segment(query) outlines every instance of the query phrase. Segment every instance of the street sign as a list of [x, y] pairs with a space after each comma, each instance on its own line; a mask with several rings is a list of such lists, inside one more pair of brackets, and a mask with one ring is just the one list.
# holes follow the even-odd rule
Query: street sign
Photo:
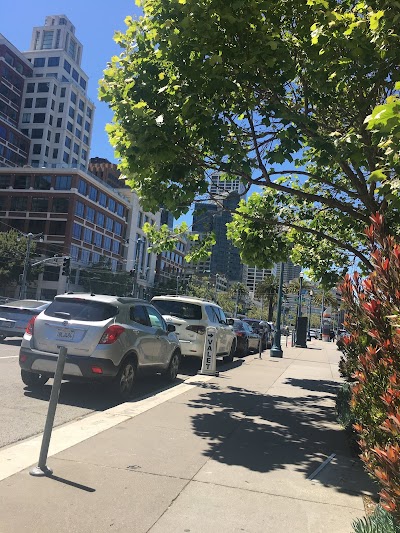
[[202, 375], [214, 376], [218, 376], [220, 374], [216, 370], [216, 343], [217, 331], [215, 327], [206, 327], [206, 335], [203, 354], [202, 365], [201, 369], [198, 373]]

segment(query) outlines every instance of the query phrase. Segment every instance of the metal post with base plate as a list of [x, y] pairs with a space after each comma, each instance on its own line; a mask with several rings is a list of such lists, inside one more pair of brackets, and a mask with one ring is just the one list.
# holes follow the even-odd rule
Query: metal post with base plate
[[197, 373], [201, 375], [214, 376], [218, 376], [219, 372], [216, 369], [216, 351], [217, 331], [215, 327], [206, 327], [206, 337], [205, 341], [203, 354], [202, 365], [201, 370]]
[[38, 465], [30, 470], [30, 475], [35, 476], [51, 476], [53, 472], [46, 464], [49, 446], [53, 427], [56, 410], [58, 402], [61, 385], [67, 352], [67, 348], [63, 346], [59, 346], [59, 354], [49, 403], [48, 410], [42, 441]]

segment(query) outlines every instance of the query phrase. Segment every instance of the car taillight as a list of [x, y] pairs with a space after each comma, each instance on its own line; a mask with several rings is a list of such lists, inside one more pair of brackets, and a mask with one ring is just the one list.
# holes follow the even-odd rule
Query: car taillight
[[28, 335], [33, 335], [34, 329], [34, 323], [37, 317], [37, 315], [34, 315], [29, 321], [26, 328], [25, 333], [30, 334]]
[[196, 332], [194, 333], [201, 334], [205, 334], [206, 329], [205, 326], [197, 325], [191, 325], [186, 327], [186, 330]]
[[244, 337], [245, 335], [245, 333], [240, 331], [236, 331], [235, 334], [236, 332], [236, 336], [240, 337]]
[[102, 336], [99, 342], [99, 344], [110, 344], [114, 343], [125, 330], [125, 328], [119, 325], [112, 325], [107, 328], [107, 329]]

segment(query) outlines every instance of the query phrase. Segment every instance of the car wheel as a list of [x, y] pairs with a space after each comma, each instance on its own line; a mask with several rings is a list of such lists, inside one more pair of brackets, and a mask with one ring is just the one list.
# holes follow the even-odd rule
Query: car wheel
[[224, 362], [232, 362], [234, 358], [234, 356], [236, 349], [236, 343], [234, 340], [231, 345], [230, 351], [228, 355], [223, 358]]
[[240, 353], [241, 358], [242, 357], [248, 355], [249, 351], [249, 346], [248, 339], [247, 339]]
[[0, 342], [4, 341], [6, 338], [6, 336], [4, 335], [0, 335]]
[[32, 388], [40, 387], [44, 386], [47, 382], [49, 378], [49, 377], [46, 376], [41, 374], [29, 372], [25, 370], [21, 370], [21, 378], [24, 384]]
[[115, 391], [121, 399], [125, 400], [129, 400], [131, 397], [133, 392], [136, 375], [136, 362], [132, 359], [128, 358], [123, 362], [121, 367], [119, 371], [114, 385]]
[[170, 362], [168, 368], [164, 374], [165, 379], [170, 382], [174, 382], [177, 377], [179, 369], [180, 363], [180, 356], [179, 352], [174, 352], [171, 357]]

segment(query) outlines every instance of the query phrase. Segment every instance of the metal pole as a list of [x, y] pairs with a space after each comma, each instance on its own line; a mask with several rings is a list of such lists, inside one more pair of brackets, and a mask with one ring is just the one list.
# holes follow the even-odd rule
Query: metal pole
[[311, 341], [310, 325], [311, 319], [312, 300], [313, 295], [313, 291], [311, 289], [310, 292], [309, 306], [308, 313], [308, 331], [307, 340], [310, 341]]
[[323, 322], [324, 304], [325, 304], [324, 299], [324, 292], [323, 290], [322, 298], [321, 311], [320, 328], [321, 340], [322, 338], [323, 326]]
[[178, 295], [178, 291], [179, 285], [180, 276], [178, 275], [176, 279], [176, 295]]
[[218, 280], [219, 274], [216, 274], [215, 289], [215, 295], [214, 299], [217, 304], [218, 292]]
[[28, 233], [26, 237], [27, 237], [27, 244], [26, 253], [23, 272], [21, 284], [20, 296], [21, 300], [26, 298], [27, 273], [28, 275], [29, 264], [31, 245], [33, 234], [32, 233]]
[[275, 332], [274, 337], [274, 341], [273, 345], [270, 350], [270, 357], [283, 357], [283, 351], [281, 345], [281, 319], [282, 305], [283, 283], [284, 267], [284, 263], [281, 263], [280, 279], [279, 283], [278, 296], [277, 315]]
[[52, 470], [46, 466], [49, 446], [54, 422], [54, 420], [58, 401], [64, 369], [67, 351], [67, 347], [61, 346], [59, 348], [59, 352], [55, 374], [49, 402], [48, 410], [42, 441], [38, 465], [29, 471], [30, 475], [35, 476], [45, 476], [52, 475]]
[[237, 289], [235, 305], [234, 318], [237, 318], [238, 307], [239, 301], [239, 286]]

